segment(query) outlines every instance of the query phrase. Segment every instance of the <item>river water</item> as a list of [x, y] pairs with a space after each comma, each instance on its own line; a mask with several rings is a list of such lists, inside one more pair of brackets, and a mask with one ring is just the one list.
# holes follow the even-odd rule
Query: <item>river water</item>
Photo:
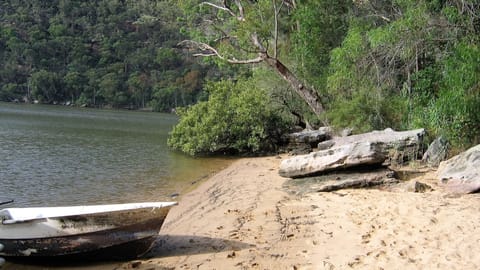
[[0, 200], [14, 199], [15, 203], [7, 207], [36, 206], [51, 206], [154, 201], [170, 201], [173, 194], [183, 194], [196, 182], [207, 177], [230, 163], [229, 159], [213, 158], [193, 158], [168, 150], [166, 143], [168, 133], [178, 120], [175, 115], [146, 112], [103, 110], [54, 106], [0, 103]]

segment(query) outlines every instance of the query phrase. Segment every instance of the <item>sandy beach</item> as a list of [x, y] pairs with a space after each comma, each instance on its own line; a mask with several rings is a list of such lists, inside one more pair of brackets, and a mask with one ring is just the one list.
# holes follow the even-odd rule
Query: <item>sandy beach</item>
[[418, 193], [404, 191], [388, 191], [376, 189], [350, 189], [327, 193], [305, 192], [298, 194], [285, 187], [293, 180], [280, 177], [277, 172], [281, 157], [242, 158], [201, 184], [198, 188], [180, 198], [179, 205], [172, 209], [151, 252], [144, 259], [110, 265], [91, 267], [87, 269], [130, 269], [153, 270], [180, 269], [480, 269], [480, 195], [451, 196], [436, 184], [435, 171], [431, 171], [419, 177], [421, 181], [432, 186], [434, 191]]
[[453, 196], [445, 192], [436, 183], [435, 170], [420, 176], [419, 180], [432, 186], [434, 190], [424, 193], [370, 189], [351, 189], [328, 193], [306, 192], [300, 195], [290, 192], [284, 185], [290, 181], [277, 175], [280, 157], [243, 158], [217, 174], [190, 193], [182, 197], [178, 206], [171, 211], [162, 230], [157, 244], [150, 254], [151, 258], [121, 264], [117, 269], [338, 269], [480, 269], [480, 198], [479, 194], [459, 196]]

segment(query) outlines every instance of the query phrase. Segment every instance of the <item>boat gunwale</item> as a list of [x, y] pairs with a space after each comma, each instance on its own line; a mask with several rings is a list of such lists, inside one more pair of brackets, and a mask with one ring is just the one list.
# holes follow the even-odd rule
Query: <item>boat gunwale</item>
[[176, 202], [144, 202], [140, 203], [113, 204], [93, 205], [68, 206], [46, 207], [31, 207], [9, 208], [5, 208], [0, 210], [1, 225], [12, 225], [14, 224], [50, 218], [57, 218], [84, 215], [89, 215], [112, 212], [129, 211], [150, 208], [170, 208], [179, 203]]

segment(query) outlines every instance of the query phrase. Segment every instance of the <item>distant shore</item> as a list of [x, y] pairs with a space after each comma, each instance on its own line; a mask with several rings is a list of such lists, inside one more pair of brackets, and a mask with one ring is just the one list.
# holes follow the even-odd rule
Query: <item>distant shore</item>
[[[157, 112], [151, 107], [138, 107], [131, 105], [116, 107], [109, 104], [102, 105], [98, 104], [99, 105], [85, 104], [76, 104], [68, 101], [64, 102], [42, 103], [36, 101], [26, 102], [22, 101], [18, 101], [12, 100], [14, 101], [0, 101], [0, 103], [12, 104], [25, 105], [34, 105], [55, 106], [68, 107], [81, 108], [85, 108], [105, 110], [120, 110], [118, 111], [126, 110], [130, 111], [151, 112]], [[176, 111], [173, 107], [169, 112], [158, 112], [161, 113], [171, 113], [175, 115]]]
[[180, 199], [179, 206], [172, 209], [161, 232], [161, 236], [147, 259], [124, 263], [116, 269], [173, 269], [480, 269], [479, 251], [480, 219], [480, 195], [450, 196], [437, 185], [435, 171], [419, 176], [419, 180], [432, 186], [434, 190], [426, 193], [392, 192], [375, 189], [344, 190], [328, 193], [311, 192], [301, 195], [293, 194], [283, 186], [290, 180], [277, 175], [281, 157], [241, 158], [202, 184], [197, 188]]

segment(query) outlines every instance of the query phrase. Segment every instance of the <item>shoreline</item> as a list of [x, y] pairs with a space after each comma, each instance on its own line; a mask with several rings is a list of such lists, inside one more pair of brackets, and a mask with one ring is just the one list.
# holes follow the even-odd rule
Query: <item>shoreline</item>
[[75, 268], [89, 270], [124, 270], [129, 269], [152, 270], [179, 269], [384, 269], [480, 269], [478, 254], [480, 250], [479, 224], [480, 194], [453, 196], [445, 192], [437, 183], [435, 170], [414, 178], [433, 187], [433, 191], [423, 193], [374, 189], [348, 189], [325, 193], [307, 192], [297, 196], [286, 187], [290, 179], [278, 176], [278, 167], [281, 161], [279, 156], [244, 158], [233, 161], [229, 166], [203, 181], [190, 192], [179, 197], [179, 205], [172, 208], [152, 249], [144, 258], [132, 261]]
[[150, 258], [127, 263], [116, 269], [130, 269], [133, 262], [138, 269], [344, 269], [480, 269], [480, 263], [477, 255], [480, 250], [479, 224], [480, 194], [453, 196], [445, 192], [437, 183], [435, 170], [415, 178], [432, 186], [433, 191], [422, 193], [373, 189], [349, 189], [326, 193], [310, 192], [300, 196], [290, 193], [283, 185], [291, 180], [278, 176], [278, 167], [281, 161], [280, 156], [239, 159], [201, 184], [193, 191], [181, 197], [178, 206], [171, 211], [160, 233], [159, 241], [149, 254]]

